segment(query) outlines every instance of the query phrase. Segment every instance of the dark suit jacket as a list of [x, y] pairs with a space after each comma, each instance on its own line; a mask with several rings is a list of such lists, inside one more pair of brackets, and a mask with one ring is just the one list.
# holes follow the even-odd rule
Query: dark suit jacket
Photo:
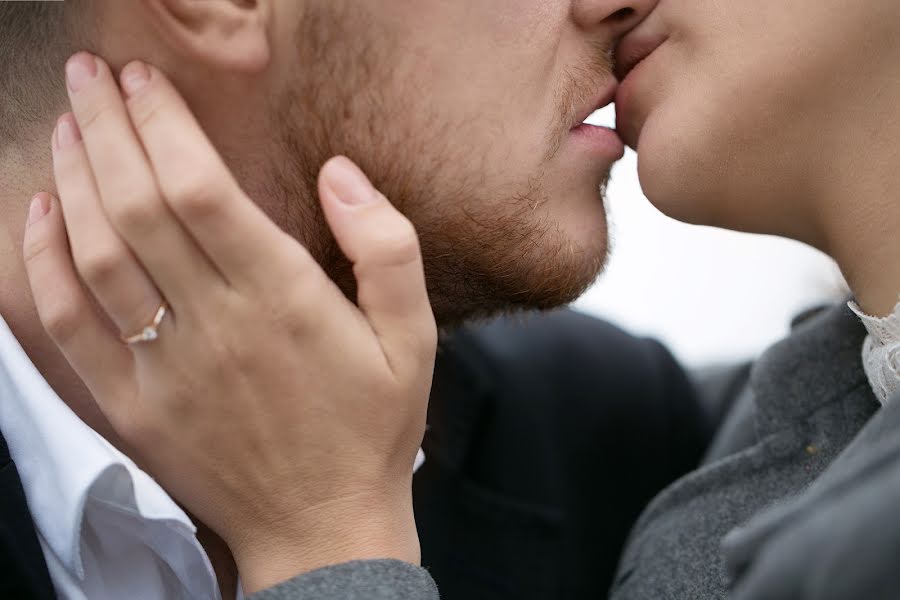
[[55, 595], [41, 548], [39, 544], [15, 464], [11, 460], [5, 440], [0, 435], [0, 598], [9, 599], [53, 599]]
[[515, 599], [538, 600], [601, 598], [609, 587], [627, 534], [647, 502], [669, 483], [696, 467], [711, 436], [710, 426], [682, 369], [660, 343], [631, 336], [605, 322], [566, 309], [548, 314], [512, 317], [458, 330], [444, 340], [437, 362], [430, 412], [430, 429], [425, 438], [426, 463], [414, 479], [414, 499], [424, 563], [437, 583], [443, 600]]
[[[670, 354], [656, 342], [637, 339], [601, 321], [566, 310], [547, 315], [509, 318], [461, 329], [445, 337], [437, 362], [428, 431], [424, 443], [427, 461], [414, 480], [414, 499], [425, 564], [436, 579], [445, 600], [503, 599], [544, 600], [601, 597], [607, 588], [627, 533], [647, 501], [666, 484], [697, 465], [710, 434], [706, 419], [696, 404], [691, 385]], [[52, 598], [52, 588], [17, 473], [4, 444], [0, 447], [0, 578], [0, 598]]]

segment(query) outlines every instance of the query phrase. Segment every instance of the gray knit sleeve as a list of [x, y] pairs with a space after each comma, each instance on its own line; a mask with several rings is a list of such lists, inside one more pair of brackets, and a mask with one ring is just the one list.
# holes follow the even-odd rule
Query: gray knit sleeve
[[425, 569], [411, 564], [395, 560], [371, 560], [352, 562], [331, 566], [300, 575], [290, 580], [252, 595], [247, 600], [440, 600], [436, 584]]

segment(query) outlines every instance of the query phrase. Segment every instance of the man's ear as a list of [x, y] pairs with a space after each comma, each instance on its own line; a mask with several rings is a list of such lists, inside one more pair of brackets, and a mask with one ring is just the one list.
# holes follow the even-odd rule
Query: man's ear
[[269, 61], [271, 50], [268, 28], [271, 14], [271, 0], [143, 0], [148, 10], [154, 15], [163, 35], [181, 52], [192, 58], [221, 69], [249, 72], [257, 72], [265, 68]]

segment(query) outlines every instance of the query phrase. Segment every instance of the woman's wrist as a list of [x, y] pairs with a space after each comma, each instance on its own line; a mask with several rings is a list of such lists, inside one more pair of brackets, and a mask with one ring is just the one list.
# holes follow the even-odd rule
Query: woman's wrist
[[244, 593], [248, 595], [311, 571], [328, 566], [357, 560], [394, 559], [415, 564], [420, 564], [420, 547], [410, 498], [399, 503], [390, 503], [366, 501], [336, 502], [324, 508], [305, 512], [299, 522], [285, 523], [275, 531], [252, 530], [241, 536], [231, 547], [241, 578]]

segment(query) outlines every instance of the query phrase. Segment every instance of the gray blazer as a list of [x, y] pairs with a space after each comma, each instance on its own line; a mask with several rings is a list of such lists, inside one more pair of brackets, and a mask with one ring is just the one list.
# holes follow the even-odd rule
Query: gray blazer
[[[731, 598], [742, 600], [782, 600], [900, 599], [900, 525], [895, 516], [900, 505], [900, 398], [880, 411], [861, 366], [860, 352], [865, 330], [851, 312], [841, 305], [808, 318], [784, 341], [771, 348], [754, 367], [748, 387], [742, 391], [706, 463], [659, 494], [634, 527], [609, 596], [615, 600], [663, 600]], [[338, 565], [310, 573], [250, 597], [254, 600], [400, 600], [438, 600], [438, 590], [424, 569], [394, 561], [368, 561]]]

